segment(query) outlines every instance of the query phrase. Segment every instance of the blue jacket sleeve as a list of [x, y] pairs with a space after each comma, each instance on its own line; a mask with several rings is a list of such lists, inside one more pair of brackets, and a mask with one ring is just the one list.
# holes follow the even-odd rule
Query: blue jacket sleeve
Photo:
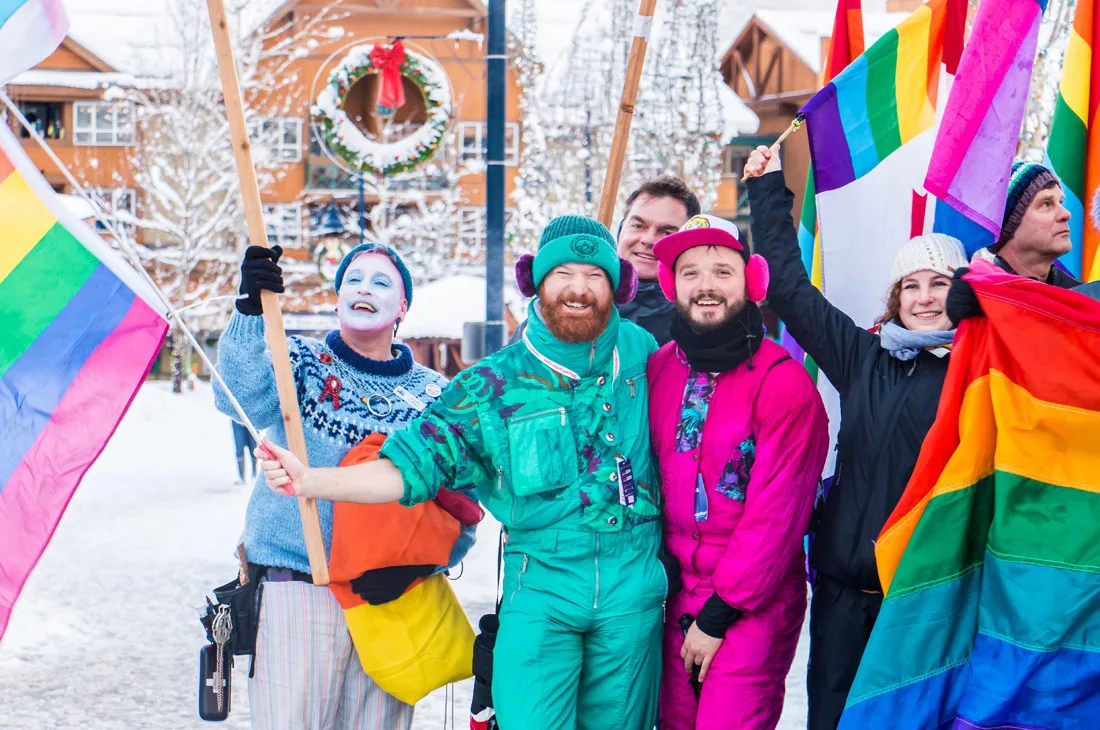
[[[243, 315], [235, 311], [226, 329], [219, 340], [217, 370], [255, 427], [260, 430], [270, 427], [281, 419], [280, 403], [275, 381], [271, 355], [266, 342], [263, 317]], [[218, 410], [236, 420], [241, 421], [223, 388], [215, 381], [214, 385], [215, 403]], [[296, 338], [290, 338], [289, 345], [293, 362], [297, 347]]]

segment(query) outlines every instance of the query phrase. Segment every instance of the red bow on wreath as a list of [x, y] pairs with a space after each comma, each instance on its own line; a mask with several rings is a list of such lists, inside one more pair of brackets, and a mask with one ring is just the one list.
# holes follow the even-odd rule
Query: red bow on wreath
[[378, 105], [394, 110], [401, 108], [406, 101], [400, 69], [406, 58], [406, 52], [401, 41], [397, 40], [388, 49], [380, 45], [375, 45], [370, 54], [371, 63], [381, 74], [381, 83], [377, 101]]

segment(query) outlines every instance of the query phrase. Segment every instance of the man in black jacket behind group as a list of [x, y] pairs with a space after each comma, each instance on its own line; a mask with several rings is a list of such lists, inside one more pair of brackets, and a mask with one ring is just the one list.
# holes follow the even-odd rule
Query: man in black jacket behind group
[[[619, 257], [630, 262], [637, 271], [639, 282], [637, 295], [631, 303], [618, 307], [622, 317], [635, 323], [653, 335], [660, 347], [671, 339], [671, 325], [676, 316], [675, 304], [668, 301], [662, 292], [657, 280], [657, 261], [653, 254], [653, 246], [658, 240], [677, 231], [691, 218], [699, 214], [701, 210], [700, 201], [681, 179], [670, 176], [662, 176], [647, 181], [631, 193], [626, 202], [626, 209], [617, 234], [617, 252]], [[522, 323], [514, 333], [508, 344], [519, 341], [527, 323]]]

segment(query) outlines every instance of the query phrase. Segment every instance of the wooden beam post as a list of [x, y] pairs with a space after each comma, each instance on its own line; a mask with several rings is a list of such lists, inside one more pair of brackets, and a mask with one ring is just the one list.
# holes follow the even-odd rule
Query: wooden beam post
[[632, 45], [606, 172], [599, 210], [598, 218], [607, 228], [611, 227], [633, 115], [636, 100], [656, 4], [656, 0], [640, 0], [639, 10], [635, 22], [635, 34]]
[[[226, 110], [239, 177], [250, 241], [252, 245], [268, 246], [260, 194], [244, 117], [244, 107], [223, 0], [207, 0]], [[269, 291], [262, 291], [261, 296], [266, 333], [271, 355], [289, 450], [306, 465], [308, 460], [295, 384], [290, 364], [287, 340], [278, 295]], [[314, 500], [299, 498], [303, 530], [314, 585], [327, 585], [330, 580], [318, 510]]]

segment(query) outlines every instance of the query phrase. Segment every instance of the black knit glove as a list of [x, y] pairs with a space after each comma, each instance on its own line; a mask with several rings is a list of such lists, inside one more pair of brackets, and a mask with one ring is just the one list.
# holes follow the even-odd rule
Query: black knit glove
[[971, 285], [961, 277], [970, 271], [968, 267], [961, 267], [955, 271], [952, 282], [946, 301], [946, 312], [949, 318], [956, 327], [966, 318], [979, 317], [984, 315], [981, 305]]
[[281, 268], [277, 263], [282, 253], [282, 248], [276, 245], [269, 249], [261, 246], [250, 246], [246, 249], [241, 268], [241, 281], [239, 293], [243, 296], [235, 301], [236, 309], [242, 314], [254, 316], [263, 314], [260, 291], [265, 290], [281, 294], [285, 291]]
[[742, 613], [728, 604], [715, 592], [706, 601], [696, 617], [695, 621], [700, 631], [713, 638], [724, 638], [726, 631]]

